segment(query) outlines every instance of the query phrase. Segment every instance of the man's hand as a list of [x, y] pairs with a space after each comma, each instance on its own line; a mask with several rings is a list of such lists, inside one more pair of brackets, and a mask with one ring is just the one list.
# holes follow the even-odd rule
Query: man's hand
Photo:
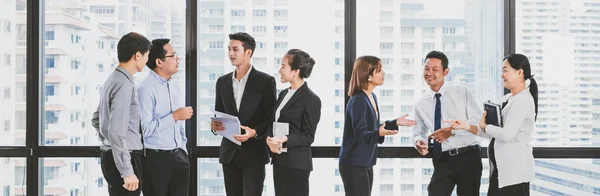
[[396, 130], [389, 130], [385, 129], [385, 123], [381, 125], [379, 129], [379, 136], [394, 135], [395, 135], [399, 132]]
[[445, 127], [447, 128], [442, 128], [437, 130], [428, 136], [429, 138], [433, 138], [434, 139], [438, 142], [441, 143], [445, 141], [450, 137], [454, 135], [451, 133], [452, 129], [452, 127]]
[[220, 131], [224, 131], [225, 129], [225, 128], [222, 122], [218, 121], [216, 121], [212, 120], [211, 123], [211, 130]]
[[408, 119], [405, 118], [409, 115], [408, 114], [404, 114], [406, 115], [397, 118], [396, 120], [397, 126], [412, 126], [417, 124], [418, 123], [414, 120]]
[[183, 107], [179, 108], [174, 112], [172, 113], [174, 120], [178, 121], [179, 120], [185, 120], [189, 119], [193, 115], [193, 111], [192, 107], [191, 107], [187, 106], [189, 107]]
[[419, 153], [423, 156], [425, 156], [428, 152], [428, 146], [427, 142], [426, 142], [423, 140], [418, 140], [416, 143], [416, 148]]
[[241, 142], [245, 142], [249, 139], [255, 136], [256, 136], [256, 131], [253, 129], [246, 126], [241, 126], [241, 128], [245, 130], [246, 133], [241, 135], [235, 135], [234, 138], [239, 141]]
[[123, 186], [126, 190], [130, 191], [134, 191], [138, 189], [139, 187], [139, 181], [136, 175], [134, 174], [131, 175], [124, 178], [124, 182]]

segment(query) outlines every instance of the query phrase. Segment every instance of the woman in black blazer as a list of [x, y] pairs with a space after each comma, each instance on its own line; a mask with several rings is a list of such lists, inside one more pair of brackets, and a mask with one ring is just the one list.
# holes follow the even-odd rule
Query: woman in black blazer
[[309, 175], [313, 168], [312, 163], [312, 159], [311, 146], [314, 140], [315, 133], [321, 114], [321, 100], [314, 92], [310, 90], [304, 79], [309, 77], [315, 62], [306, 52], [298, 49], [291, 49], [284, 55], [279, 72], [281, 76], [280, 80], [283, 84], [289, 82], [291, 87], [281, 91], [275, 106], [274, 114], [277, 125], [273, 127], [273, 134], [277, 134], [278, 126], [289, 126], [289, 134], [276, 136], [267, 138], [267, 143], [271, 151], [274, 153], [272, 159], [275, 194], [279, 196], [309, 196]]
[[351, 96], [347, 104], [346, 109], [345, 121], [342, 145], [339, 154], [339, 169], [344, 185], [345, 192], [347, 196], [366, 196], [371, 194], [373, 179], [373, 174], [372, 167], [376, 164], [377, 154], [377, 145], [383, 143], [384, 136], [397, 134], [398, 126], [411, 126], [416, 124], [416, 121], [405, 119], [407, 115], [400, 117], [395, 120], [387, 121], [380, 125], [378, 104], [374, 93], [373, 92], [374, 88], [383, 84], [385, 74], [382, 68], [381, 60], [377, 57], [373, 56], [362, 56], [355, 61], [349, 85], [350, 90], [348, 95]]

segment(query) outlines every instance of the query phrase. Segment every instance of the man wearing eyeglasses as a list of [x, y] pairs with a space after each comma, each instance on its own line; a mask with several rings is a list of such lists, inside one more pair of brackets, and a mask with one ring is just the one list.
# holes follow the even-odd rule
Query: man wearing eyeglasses
[[150, 51], [147, 66], [152, 70], [147, 77], [137, 88], [142, 131], [146, 155], [144, 165], [142, 191], [145, 196], [188, 196], [190, 163], [187, 155], [186, 144], [187, 140], [184, 127], [186, 120], [192, 117], [193, 111], [191, 107], [185, 107], [179, 100], [180, 92], [171, 77], [178, 72], [178, 58], [169, 39], [156, 39], [152, 41], [153, 46]]

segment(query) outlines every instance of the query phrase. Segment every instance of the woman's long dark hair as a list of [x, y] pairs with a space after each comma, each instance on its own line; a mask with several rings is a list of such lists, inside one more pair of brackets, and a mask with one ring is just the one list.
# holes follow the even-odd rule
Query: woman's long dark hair
[[536, 81], [533, 77], [531, 70], [531, 66], [529, 61], [527, 57], [524, 55], [516, 53], [512, 54], [510, 54], [505, 57], [504, 57], [503, 61], [507, 60], [511, 67], [516, 70], [522, 69], [524, 74], [524, 80], [525, 80], [529, 79], [530, 81], [529, 89], [530, 93], [533, 97], [534, 98], [535, 110], [536, 115], [535, 118], [537, 121], [538, 107], [538, 86]]

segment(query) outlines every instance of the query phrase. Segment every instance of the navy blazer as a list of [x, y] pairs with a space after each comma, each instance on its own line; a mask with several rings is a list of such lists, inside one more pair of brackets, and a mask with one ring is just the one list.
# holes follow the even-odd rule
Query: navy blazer
[[[279, 118], [276, 122], [284, 122], [289, 124], [289, 130], [288, 141], [283, 144], [283, 147], [288, 148], [287, 152], [272, 155], [272, 163], [275, 165], [312, 171], [313, 167], [311, 146], [314, 141], [315, 132], [321, 116], [321, 99], [309, 88], [306, 81], [292, 96], [288, 102], [284, 105], [282, 107]], [[288, 92], [290, 88], [282, 90], [276, 103], [275, 110], [277, 109]]]
[[[344, 130], [342, 143], [339, 155], [339, 160], [341, 164], [357, 166], [372, 166], [376, 164], [377, 156], [377, 146], [384, 142], [384, 137], [379, 136], [379, 119], [373, 108], [371, 103], [366, 93], [362, 90], [349, 98], [346, 108]], [[386, 129], [391, 130], [397, 130], [396, 120], [386, 121]], [[375, 106], [379, 112], [379, 109], [376, 95], [372, 93], [375, 102]]]

